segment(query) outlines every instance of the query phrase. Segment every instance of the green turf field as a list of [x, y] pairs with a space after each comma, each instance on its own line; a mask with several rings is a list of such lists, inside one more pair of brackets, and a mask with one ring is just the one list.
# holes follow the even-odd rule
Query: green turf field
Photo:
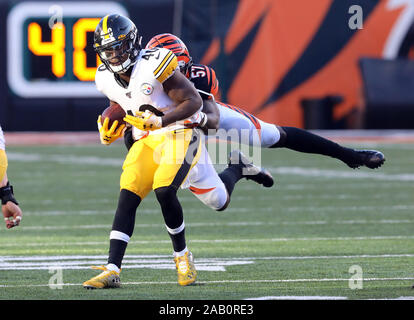
[[[9, 147], [9, 176], [24, 214], [21, 226], [8, 231], [3, 224], [0, 229], [0, 299], [242, 299], [289, 296], [360, 299], [414, 297], [414, 269], [414, 144], [391, 144], [374, 146], [385, 153], [388, 162], [379, 170], [352, 170], [336, 160], [284, 150], [264, 150], [261, 163], [273, 173], [277, 183], [269, 190], [244, 180], [236, 186], [229, 209], [224, 212], [215, 212], [201, 204], [189, 191], [181, 190], [179, 194], [184, 210], [188, 246], [193, 253], [199, 273], [197, 286], [178, 287], [172, 256], [172, 247], [155, 197], [151, 194], [139, 207], [134, 234], [128, 247], [121, 275], [122, 288], [107, 290], [84, 290], [80, 284], [98, 273], [88, 266], [105, 264], [107, 255], [111, 225], [117, 202], [119, 177], [125, 152], [121, 143], [111, 146], [51, 146]], [[362, 289], [358, 273], [350, 272], [354, 266], [362, 272]], [[63, 286], [56, 285], [61, 275]]]

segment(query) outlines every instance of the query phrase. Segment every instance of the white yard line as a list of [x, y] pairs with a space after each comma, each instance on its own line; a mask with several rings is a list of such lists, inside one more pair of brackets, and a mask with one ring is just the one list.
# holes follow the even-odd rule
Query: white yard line
[[[267, 283], [287, 283], [310, 282], [336, 282], [349, 281], [349, 278], [313, 278], [309, 279], [265, 279], [251, 280], [247, 279], [243, 280], [227, 280], [205, 281], [198, 281], [197, 284], [202, 284], [206, 285], [211, 284], [224, 284], [228, 283], [237, 284], [244, 284]], [[144, 281], [140, 282], [122, 282], [122, 285], [164, 285], [177, 284], [177, 281]], [[392, 278], [364, 278], [363, 281], [403, 281], [414, 280], [414, 277], [398, 277]], [[29, 287], [46, 287], [51, 286], [48, 284], [31, 284], [27, 285], [0, 285], [0, 288], [6, 288]], [[81, 286], [81, 283], [64, 283], [58, 285], [67, 286]]]
[[[379, 172], [364, 172], [352, 170], [330, 170], [302, 167], [270, 167], [269, 169], [272, 173], [280, 175], [296, 175], [309, 177], [322, 178], [347, 179], [370, 179], [384, 181], [393, 181], [410, 182], [414, 181], [414, 174], [410, 173], [394, 174], [387, 174]], [[90, 156], [85, 156], [63, 155], [55, 154], [45, 155], [33, 153], [8, 152], [8, 157], [10, 161], [29, 162], [51, 162], [63, 164], [75, 164], [101, 166], [111, 166], [119, 168], [122, 166], [123, 160], [122, 158], [110, 158]]]
[[[214, 227], [218, 226], [223, 227], [241, 227], [264, 226], [270, 225], [274, 226], [283, 225], [315, 225], [346, 224], [350, 225], [359, 224], [410, 224], [414, 223], [414, 220], [407, 219], [395, 220], [382, 219], [382, 220], [362, 220], [331, 220], [333, 221], [326, 220], [304, 221], [282, 221], [278, 222], [256, 221], [223, 222], [211, 222], [189, 223], [185, 225], [188, 227]], [[21, 230], [60, 230], [93, 229], [107, 229], [111, 228], [111, 224], [100, 224], [96, 225], [57, 225], [25, 226], [21, 226]], [[135, 228], [165, 228], [164, 224], [135, 224]]]
[[119, 158], [110, 158], [91, 156], [83, 156], [67, 155], [51, 154], [47, 155], [32, 153], [28, 153], [8, 152], [7, 155], [9, 160], [20, 162], [51, 162], [63, 164], [80, 164], [85, 165], [104, 166], [108, 166], [121, 167], [123, 163], [123, 159]]
[[[90, 269], [90, 265], [101, 265], [106, 263], [106, 255], [67, 255], [43, 256], [37, 255], [35, 256], [4, 256], [0, 257], [0, 270], [38, 270], [49, 270], [49, 273], [58, 269], [65, 270], [82, 270]], [[195, 262], [197, 270], [202, 271], [226, 271], [226, 267], [240, 265], [251, 265], [258, 261], [281, 260], [299, 260], [324, 259], [328, 260], [341, 259], [394, 258], [405, 257], [413, 258], [414, 254], [376, 254], [372, 255], [350, 255], [328, 256], [287, 256], [247, 257], [217, 258], [197, 258]], [[175, 268], [171, 255], [125, 255], [123, 262], [123, 269], [143, 269], [174, 270]], [[256, 283], [317, 282], [326, 282], [349, 281], [349, 278], [320, 278], [304, 279], [295, 279], [244, 280], [225, 280], [198, 282], [201, 284], [221, 284], [225, 283], [242, 284]], [[175, 281], [146, 281], [144, 282], [128, 282], [122, 284], [124, 285], [154, 285], [175, 284]], [[365, 281], [414, 280], [412, 277], [389, 277], [387, 278], [364, 278]], [[9, 285], [1, 284], [0, 288], [33, 287], [49, 286], [40, 284], [26, 285]], [[61, 286], [76, 286], [81, 284], [66, 283]]]
[[332, 170], [312, 168], [300, 167], [271, 167], [267, 169], [272, 173], [278, 175], [295, 175], [309, 177], [323, 178], [346, 179], [369, 179], [385, 181], [399, 181], [403, 182], [408, 181], [414, 181], [414, 174], [409, 173], [397, 174], [387, 174], [379, 172], [359, 172], [351, 170], [346, 171], [340, 170]]
[[[413, 258], [414, 254], [407, 254], [374, 254], [352, 255], [334, 255], [312, 256], [264, 256], [248, 257], [216, 258], [197, 258], [195, 262], [204, 262], [208, 261], [212, 262], [217, 261], [248, 260], [297, 260], [320, 259], [357, 259], [361, 258], [365, 259], [374, 258], [395, 258], [406, 257]], [[41, 261], [45, 262], [50, 261], [64, 261], [69, 260], [78, 261], [79, 264], [92, 263], [91, 260], [107, 259], [107, 255], [70, 255], [46, 256], [37, 255], [33, 256], [0, 256], [0, 264], [6, 262], [29, 262], [33, 263], [37, 261]], [[131, 263], [152, 261], [157, 260], [155, 261], [163, 262], [167, 259], [171, 260], [172, 255], [124, 255], [124, 263]]]
[[[349, 241], [382, 240], [409, 240], [414, 239], [414, 236], [359, 236], [357, 237], [310, 237], [288, 238], [281, 238], [237, 239], [192, 239], [187, 242], [192, 243], [242, 243], [249, 242], [247, 243], [260, 242], [279, 242], [302, 241]], [[16, 242], [10, 243], [3, 243], [1, 247], [39, 247], [62, 246], [81, 246], [108, 245], [108, 241], [95, 241], [73, 242], [58, 242], [48, 241], [46, 242], [42, 242], [20, 243]], [[136, 240], [134, 241], [130, 241], [129, 244], [145, 245], [146, 244], [171, 244], [171, 240]]]
[[[372, 205], [350, 206], [323, 206], [311, 207], [308, 205], [304, 206], [292, 206], [285, 208], [283, 208], [284, 212], [316, 212], [320, 213], [325, 212], [336, 212], [341, 211], [352, 212], [373, 211], [378, 212], [401, 211], [414, 210], [414, 205]], [[57, 216], [66, 215], [71, 216], [75, 215], [79, 216], [110, 215], [115, 215], [115, 209], [111, 210], [80, 210], [76, 211], [68, 210], [38, 210], [34, 211], [28, 210], [24, 212], [25, 216]], [[186, 212], [193, 213], [200, 213], [211, 212], [219, 217], [219, 214], [207, 207], [202, 206], [198, 208], [187, 208]], [[245, 213], [252, 213], [252, 209], [244, 207], [230, 207], [224, 212]], [[159, 208], [150, 209], [152, 208], [139, 208], [137, 212], [141, 214], [162, 214]], [[263, 212], [277, 212], [279, 209], [272, 207], [263, 207], [255, 209], [258, 211]], [[391, 222], [393, 219], [389, 219]]]

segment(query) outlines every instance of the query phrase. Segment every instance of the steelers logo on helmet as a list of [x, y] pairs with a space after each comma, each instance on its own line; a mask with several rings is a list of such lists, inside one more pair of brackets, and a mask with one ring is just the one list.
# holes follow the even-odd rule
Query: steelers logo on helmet
[[129, 18], [116, 14], [110, 14], [101, 19], [95, 30], [94, 37], [94, 48], [101, 60], [109, 71], [116, 73], [123, 73], [136, 63], [141, 47], [141, 38], [135, 25]]

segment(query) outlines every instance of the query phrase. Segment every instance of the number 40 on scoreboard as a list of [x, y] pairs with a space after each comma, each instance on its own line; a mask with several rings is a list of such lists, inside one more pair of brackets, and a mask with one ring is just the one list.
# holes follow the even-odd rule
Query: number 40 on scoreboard
[[[47, 26], [48, 31], [50, 30], [50, 41], [44, 41], [42, 35], [42, 26], [37, 22], [29, 22], [27, 29], [27, 41], [28, 47], [32, 54], [36, 56], [43, 56], [50, 57], [51, 61], [51, 66], [45, 66], [44, 70], [50, 70], [53, 75], [57, 78], [61, 78], [65, 76], [67, 72], [67, 57], [66, 36], [67, 32], [65, 24], [61, 22], [54, 24], [52, 30]], [[88, 33], [93, 32], [101, 18], [79, 18], [73, 25], [71, 29], [72, 37], [72, 45], [73, 49], [71, 53], [72, 57], [72, 74], [81, 81], [93, 81], [95, 75], [96, 67], [101, 63], [98, 57], [88, 45]], [[93, 66], [88, 66], [88, 60], [87, 55], [92, 53], [96, 56], [96, 61], [94, 61]], [[50, 77], [46, 72], [44, 77]], [[37, 60], [32, 58], [31, 60]]]
[[[123, 6], [115, 2], [63, 1], [65, 2], [23, 2], [18, 4], [9, 11], [7, 24], [8, 42], [8, 67], [7, 74], [9, 87], [16, 95], [27, 98], [36, 97], [96, 97], [102, 95], [95, 89], [94, 80], [96, 68], [101, 63], [93, 48], [93, 33], [101, 18], [107, 14], [116, 13], [129, 16]], [[54, 17], [52, 9], [58, 7], [60, 16]]]

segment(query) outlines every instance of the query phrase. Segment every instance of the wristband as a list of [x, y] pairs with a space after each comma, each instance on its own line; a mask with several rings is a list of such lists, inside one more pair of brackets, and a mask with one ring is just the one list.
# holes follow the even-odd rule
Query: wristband
[[13, 189], [13, 188], [8, 181], [5, 187], [0, 188], [0, 197], [2, 205], [5, 205], [9, 200], [17, 205], [18, 205], [18, 203], [14, 196]]

